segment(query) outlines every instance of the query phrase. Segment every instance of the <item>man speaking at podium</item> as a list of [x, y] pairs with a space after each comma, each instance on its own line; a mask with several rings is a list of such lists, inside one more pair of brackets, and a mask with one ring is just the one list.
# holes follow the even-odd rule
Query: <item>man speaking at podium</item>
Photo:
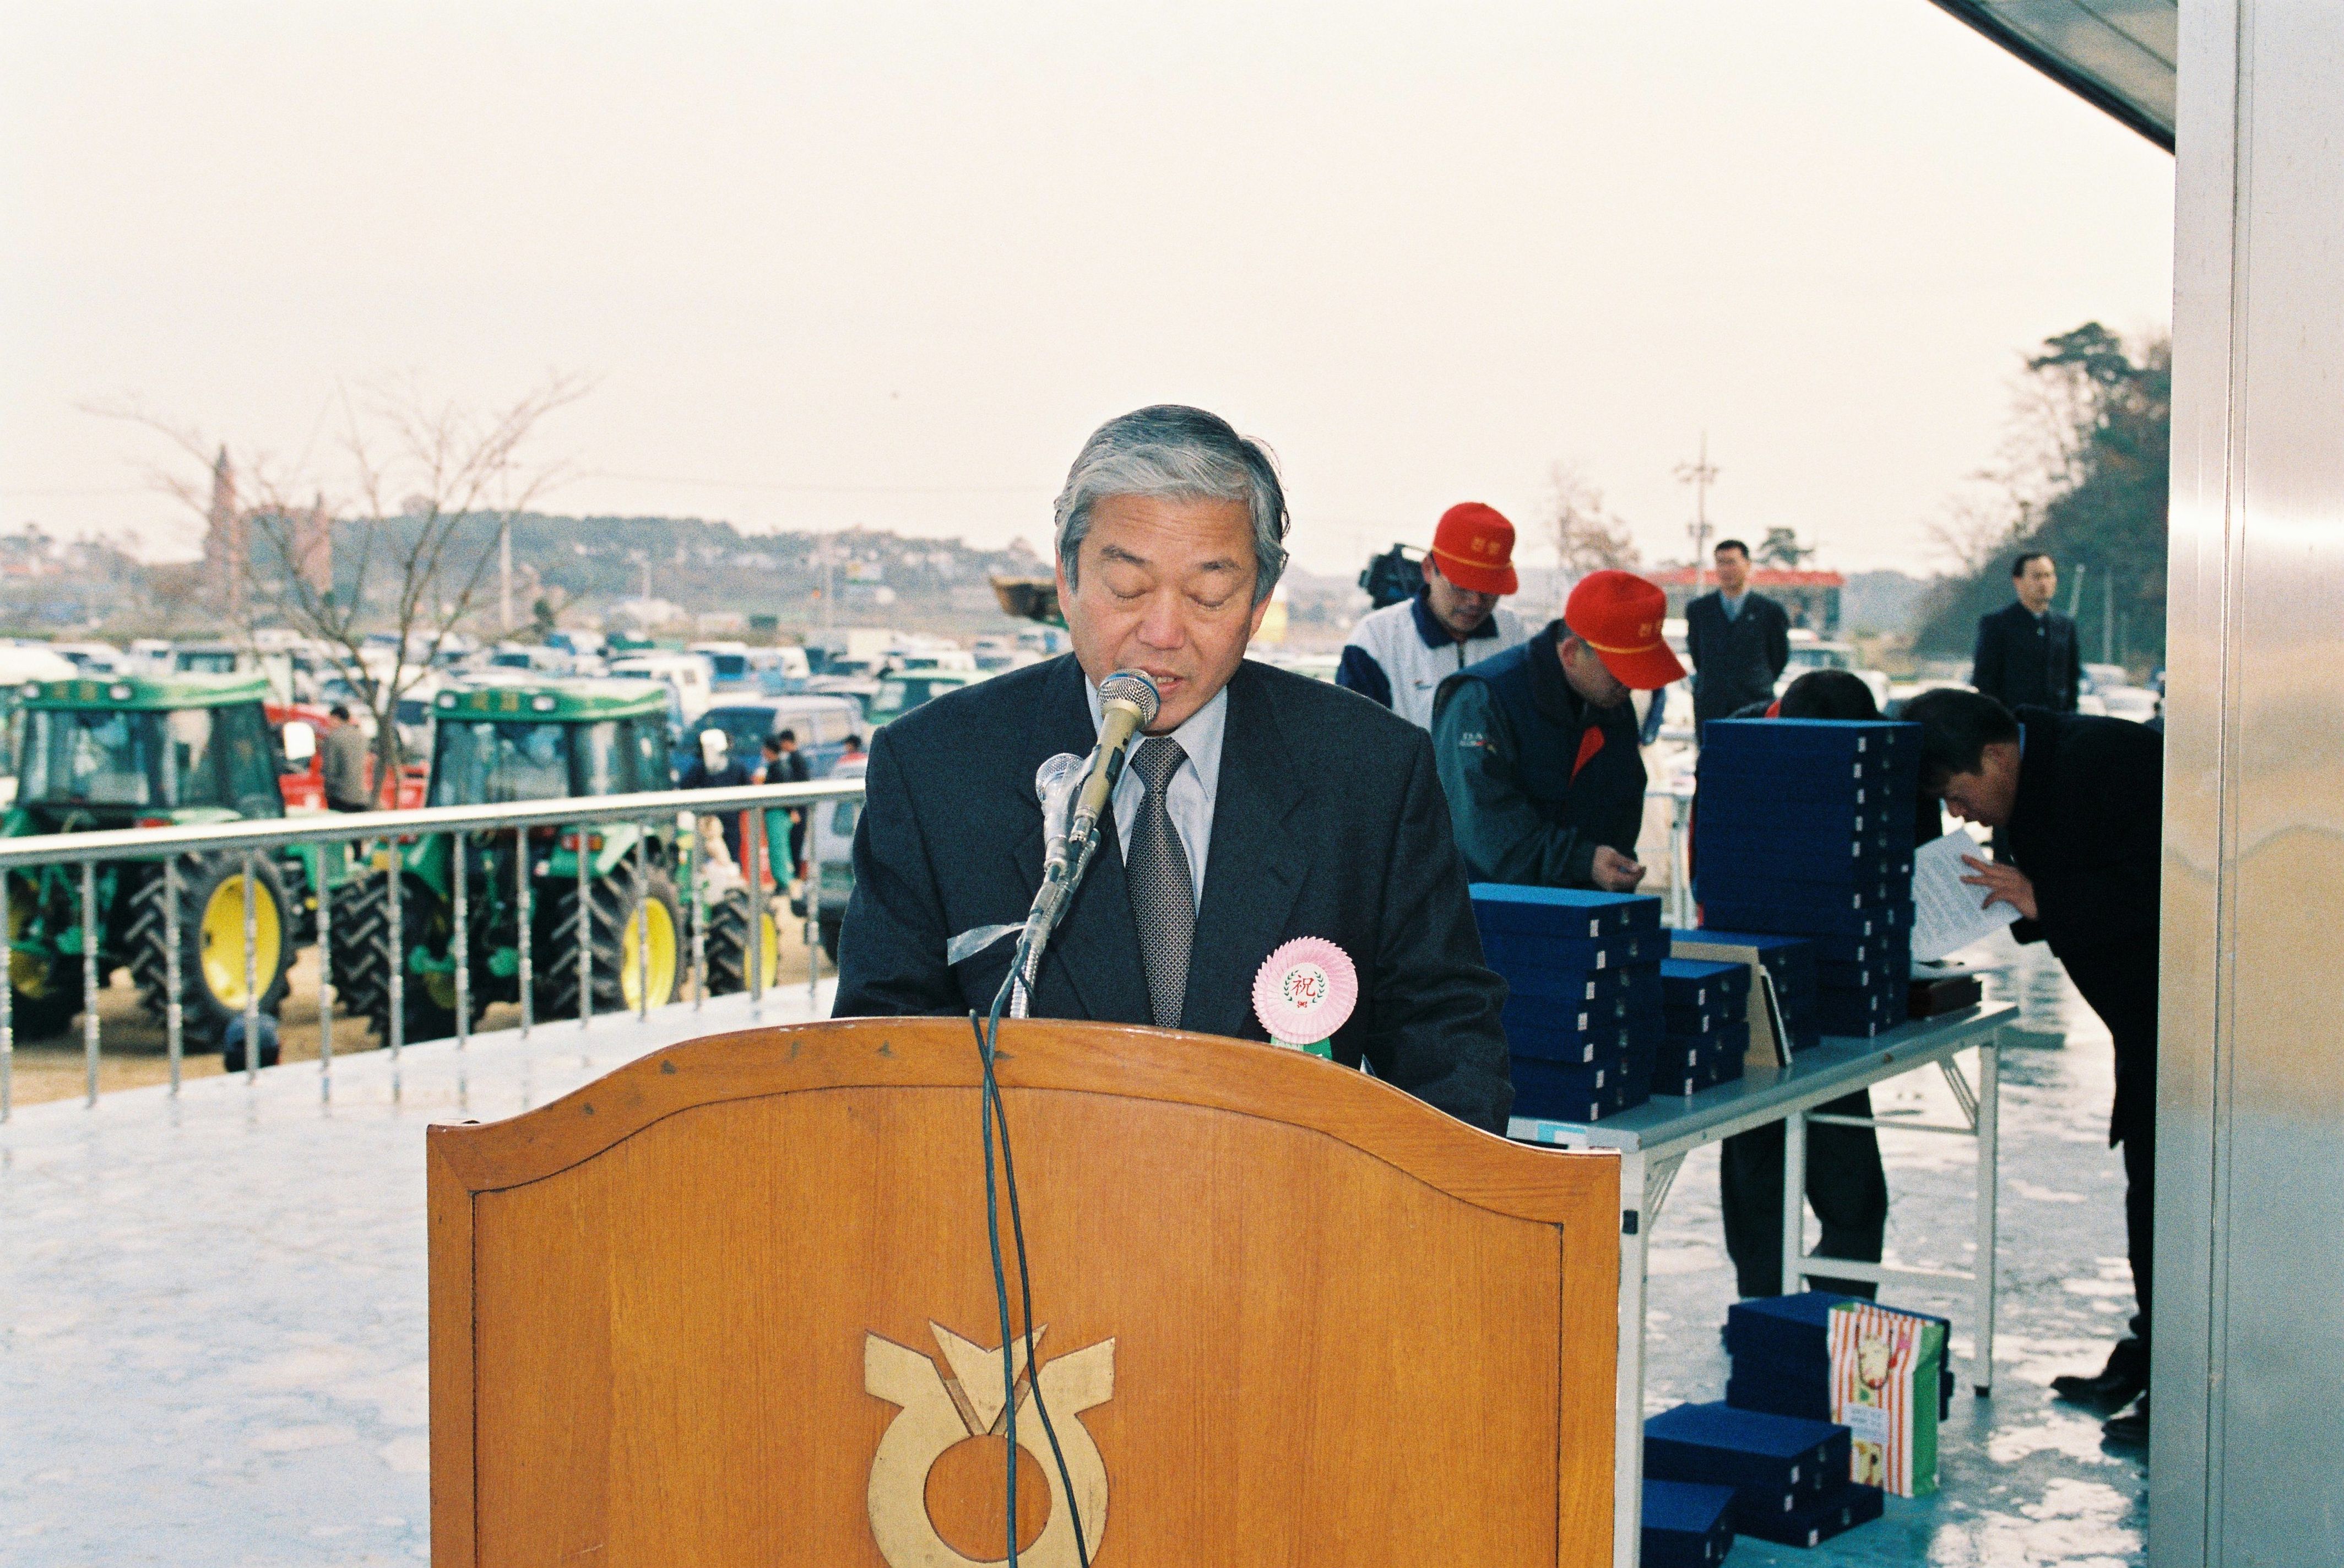
[[874, 736], [854, 854], [855, 885], [842, 930], [836, 1016], [963, 1014], [988, 1009], [1013, 961], [1007, 938], [949, 962], [954, 938], [1025, 921], [1043, 876], [1045, 843], [1036, 773], [1054, 754], [1086, 755], [1101, 732], [1100, 683], [1117, 670], [1144, 672], [1161, 693], [1157, 713], [1131, 748], [1087, 872], [1056, 927], [1033, 989], [1030, 1016], [1164, 1027], [1265, 1041], [1250, 999], [1255, 976], [1271, 951], [1293, 937], [1319, 936], [1342, 947], [1359, 975], [1359, 1002], [1332, 1039], [1332, 1054], [1472, 1124], [1502, 1132], [1512, 1094], [1499, 1018], [1505, 988], [1484, 966], [1428, 736], [1364, 697], [1244, 657], [1285, 563], [1286, 501], [1269, 454], [1213, 414], [1161, 405], [1111, 420], [1086, 440], [1056, 503], [1056, 586], [1076, 652], [935, 699]]

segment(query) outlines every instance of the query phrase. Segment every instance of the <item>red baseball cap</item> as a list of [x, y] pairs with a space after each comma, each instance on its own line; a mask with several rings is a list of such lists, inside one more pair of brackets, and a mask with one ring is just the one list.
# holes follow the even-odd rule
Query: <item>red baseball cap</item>
[[1604, 569], [1587, 575], [1573, 587], [1565, 607], [1564, 621], [1569, 631], [1594, 650], [1607, 669], [1632, 690], [1653, 690], [1682, 678], [1686, 672], [1662, 635], [1667, 599], [1659, 587], [1628, 572]]
[[1518, 576], [1510, 561], [1516, 533], [1512, 523], [1494, 509], [1480, 502], [1463, 502], [1449, 508], [1439, 520], [1430, 552], [1443, 576], [1469, 592], [1509, 596], [1518, 591]]

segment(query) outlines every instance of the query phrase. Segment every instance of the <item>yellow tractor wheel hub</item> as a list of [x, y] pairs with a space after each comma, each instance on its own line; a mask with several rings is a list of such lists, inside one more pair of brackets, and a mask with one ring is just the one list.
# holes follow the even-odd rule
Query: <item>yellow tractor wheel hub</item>
[[652, 898], [639, 906], [629, 918], [621, 937], [621, 991], [628, 1009], [640, 1010], [644, 1005], [646, 919], [649, 932], [648, 969], [650, 1007], [663, 1007], [672, 998], [676, 986], [678, 948], [676, 922], [666, 903]]
[[[224, 1011], [243, 1010], [249, 996], [243, 880], [232, 875], [220, 882], [209, 895], [198, 924], [201, 978], [210, 996]], [[256, 877], [252, 885], [254, 928], [250, 966], [264, 996], [276, 981], [284, 947], [280, 913], [268, 885]]]

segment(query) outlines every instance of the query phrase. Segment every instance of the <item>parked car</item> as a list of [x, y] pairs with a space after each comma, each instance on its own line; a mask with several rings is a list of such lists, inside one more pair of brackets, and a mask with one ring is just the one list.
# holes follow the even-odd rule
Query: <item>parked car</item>
[[1847, 642], [1819, 639], [1811, 632], [1794, 629], [1789, 633], [1789, 663], [1776, 684], [1777, 696], [1803, 673], [1824, 669], [1838, 669], [1856, 674], [1872, 692], [1874, 703], [1884, 712], [1892, 697], [1892, 683], [1884, 671], [1858, 667], [1856, 649]]
[[[847, 904], [854, 888], [853, 842], [862, 806], [859, 799], [821, 803], [812, 811], [805, 847], [808, 859], [818, 871], [791, 901], [792, 912], [802, 921], [814, 909], [822, 949], [834, 966], [839, 955], [839, 937]], [[864, 777], [868, 759], [858, 756], [841, 763], [833, 776], [843, 778]], [[819, 905], [816, 909], [809, 895], [818, 891]]]
[[914, 673], [889, 674], [879, 679], [874, 693], [864, 703], [864, 717], [873, 730], [944, 693], [976, 683], [987, 677], [976, 671], [933, 671]]
[[712, 707], [699, 719], [697, 729], [718, 728], [727, 734], [732, 755], [753, 768], [757, 765], [763, 739], [784, 728], [793, 732], [812, 778], [828, 777], [845, 752], [846, 736], [864, 732], [865, 721], [861, 705], [849, 697], [803, 693], [785, 696], [731, 699]]
[[69, 642], [50, 644], [48, 651], [69, 662], [78, 673], [97, 675], [117, 673], [125, 667], [126, 655], [109, 644], [94, 642]]

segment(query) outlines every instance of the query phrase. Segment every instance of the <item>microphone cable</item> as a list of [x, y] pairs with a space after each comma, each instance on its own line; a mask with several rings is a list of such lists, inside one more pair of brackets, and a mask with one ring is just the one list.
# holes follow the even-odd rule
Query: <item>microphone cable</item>
[[[1003, 1013], [1022, 980], [1030, 997], [1051, 930], [1081, 879], [1098, 841], [1086, 831], [1061, 864], [1045, 866], [1044, 885], [1015, 947], [1012, 962], [981, 1026], [974, 1009], [969, 1016], [981, 1063], [980, 1101], [989, 1247], [1001, 1342], [1005, 1442], [1006, 1568], [1017, 1568], [1019, 1559], [1017, 1502], [1017, 1405], [1010, 1307], [999, 1213], [1001, 1189], [1007, 1189], [1028, 1384], [1066, 1498], [1080, 1568], [1089, 1568], [1088, 1553], [1072, 1480], [1042, 1391], [1033, 1330], [1030, 1274], [1005, 1111], [995, 1073], [998, 1030]], [[1158, 689], [1143, 672], [1118, 671], [1099, 684], [1101, 703], [1133, 717], [1110, 742], [1105, 718], [1094, 757], [1104, 781], [1100, 794], [1084, 807], [1068, 801], [1076, 821], [1110, 807], [1130, 734], [1154, 721], [1159, 707]], [[1001, 1150], [997, 1173], [993, 1151], [996, 1132]], [[1088, 799], [1093, 785], [1086, 778], [1081, 792]]]
[[[1027, 1380], [1067, 1504], [1080, 1568], [1089, 1568], [1087, 1545], [1070, 1473], [1041, 1388], [1033, 1334], [1030, 1275], [1007, 1122], [995, 1070], [998, 1027], [1011, 992], [1028, 965], [1035, 934], [1029, 930], [1018, 941], [1011, 966], [982, 1025], [974, 1010], [969, 1016], [981, 1062], [981, 1114], [984, 1142], [988, 1239], [997, 1310], [1005, 1392], [1006, 1552], [1007, 1568], [1016, 1568], [1019, 1561], [1017, 1503], [1017, 1406], [1010, 1309], [999, 1215], [1001, 1189], [1007, 1189], [1014, 1254], [1016, 1261]], [[1000, 1147], [1000, 1170], [997, 1181], [993, 1146], [997, 1130]]]

